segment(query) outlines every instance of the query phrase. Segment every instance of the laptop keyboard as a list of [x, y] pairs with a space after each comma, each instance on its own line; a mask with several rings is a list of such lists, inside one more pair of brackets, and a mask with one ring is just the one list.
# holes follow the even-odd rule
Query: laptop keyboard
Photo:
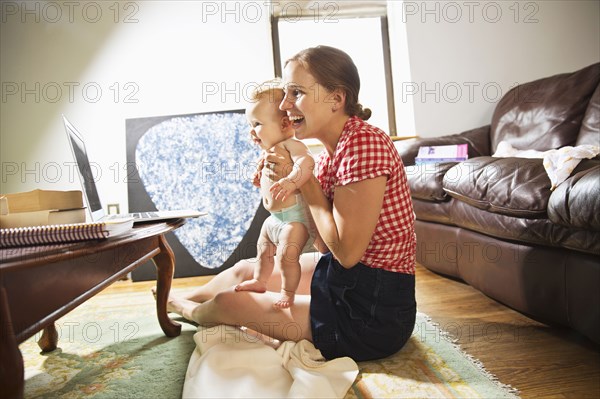
[[109, 220], [120, 219], [125, 218], [132, 217], [136, 219], [145, 219], [159, 216], [156, 212], [135, 212], [137, 213], [123, 214], [119, 214], [107, 215], [105, 218]]
[[131, 213], [130, 215], [135, 218], [142, 219], [156, 217], [158, 216], [156, 212], [139, 212], [135, 213]]

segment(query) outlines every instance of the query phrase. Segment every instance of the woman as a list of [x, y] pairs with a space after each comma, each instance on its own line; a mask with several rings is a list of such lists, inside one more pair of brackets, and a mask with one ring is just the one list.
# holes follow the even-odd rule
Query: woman
[[[217, 276], [184, 299], [170, 298], [169, 309], [201, 324], [219, 324], [242, 325], [280, 340], [310, 340], [329, 359], [346, 355], [357, 361], [386, 357], [398, 351], [409, 338], [414, 326], [416, 307], [414, 288], [415, 250], [414, 215], [403, 164], [389, 137], [379, 129], [364, 122], [371, 114], [358, 103], [360, 81], [356, 67], [347, 54], [333, 47], [320, 46], [301, 51], [286, 62], [283, 75], [285, 96], [279, 107], [288, 114], [298, 139], [317, 138], [326, 149], [319, 158], [317, 174], [301, 187], [301, 193], [309, 207], [319, 233], [327, 247], [317, 262], [313, 254], [305, 254], [301, 259], [302, 274], [294, 305], [287, 309], [277, 309], [272, 306], [274, 296], [280, 290], [281, 282], [277, 271], [273, 274], [266, 294], [234, 291], [235, 285], [252, 277], [253, 260], [244, 260]], [[281, 178], [292, 161], [287, 153], [274, 153], [266, 157], [275, 178]]]

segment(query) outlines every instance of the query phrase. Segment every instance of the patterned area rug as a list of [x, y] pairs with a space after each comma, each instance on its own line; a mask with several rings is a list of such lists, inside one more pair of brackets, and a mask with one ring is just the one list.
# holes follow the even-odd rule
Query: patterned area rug
[[[197, 331], [194, 325], [182, 323], [182, 334], [176, 338], [166, 338], [160, 328], [156, 317], [153, 296], [149, 293], [99, 295], [91, 299], [57, 322], [59, 333], [59, 348], [52, 353], [41, 354], [36, 342], [39, 334], [20, 345], [25, 365], [25, 398], [78, 398], [82, 397], [103, 398], [180, 398], [188, 362], [194, 347], [193, 334]], [[464, 353], [425, 315], [419, 314], [413, 335], [408, 344], [395, 355], [383, 360], [359, 363], [360, 373], [352, 388], [347, 392], [347, 398], [517, 398], [515, 390], [498, 382], [476, 361]]]

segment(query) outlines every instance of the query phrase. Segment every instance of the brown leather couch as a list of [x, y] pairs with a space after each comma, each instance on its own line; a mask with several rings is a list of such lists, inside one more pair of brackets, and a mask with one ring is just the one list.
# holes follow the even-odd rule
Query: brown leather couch
[[[432, 271], [461, 279], [490, 297], [539, 321], [571, 327], [600, 344], [600, 158], [583, 160], [565, 181], [552, 191], [550, 181], [540, 159], [491, 157], [502, 140], [518, 149], [543, 151], [585, 144], [600, 145], [600, 62], [572, 73], [561, 74], [519, 85], [504, 95], [496, 107], [490, 125], [448, 136], [402, 141], [396, 144], [406, 166], [417, 220], [418, 262]], [[462, 162], [413, 165], [419, 146], [468, 143], [469, 160]]]

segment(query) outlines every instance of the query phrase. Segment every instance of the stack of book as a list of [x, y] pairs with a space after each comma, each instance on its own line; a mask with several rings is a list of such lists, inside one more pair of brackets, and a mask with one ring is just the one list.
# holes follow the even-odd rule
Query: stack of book
[[82, 192], [77, 190], [73, 191], [32, 190], [32, 191], [12, 194], [0, 195], [0, 248], [25, 246], [102, 239], [124, 234], [131, 231], [133, 224], [133, 218], [124, 218], [101, 222], [86, 223], [86, 209], [83, 205]]
[[86, 209], [83, 204], [83, 199], [82, 192], [78, 190], [68, 191], [43, 190], [37, 189], [32, 191], [10, 194], [0, 195], [0, 228], [11, 228], [59, 224], [80, 223], [86, 221]]
[[416, 158], [415, 159], [415, 164], [437, 163], [444, 162], [461, 162], [468, 159], [468, 144], [458, 144], [454, 145], [432, 146], [424, 146], [420, 147]]

